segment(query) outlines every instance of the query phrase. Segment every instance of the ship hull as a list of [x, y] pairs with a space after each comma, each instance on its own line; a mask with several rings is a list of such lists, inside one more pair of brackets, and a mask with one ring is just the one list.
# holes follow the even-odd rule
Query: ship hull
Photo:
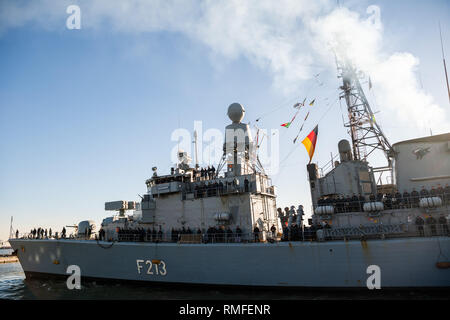
[[68, 239], [60, 240], [40, 240], [10, 239], [11, 246], [18, 252], [19, 260], [26, 274], [64, 276], [68, 277], [67, 269], [71, 265], [79, 266], [82, 278], [108, 279], [162, 283], [208, 285], [331, 288], [366, 288], [368, 279], [372, 273], [367, 267], [375, 265], [379, 267], [381, 288], [389, 288], [450, 287], [450, 269], [444, 267], [448, 265], [450, 254], [450, 237], [430, 237], [428, 238], [414, 238], [356, 241], [243, 243], [189, 244], [170, 243], [120, 242], [115, 243]]

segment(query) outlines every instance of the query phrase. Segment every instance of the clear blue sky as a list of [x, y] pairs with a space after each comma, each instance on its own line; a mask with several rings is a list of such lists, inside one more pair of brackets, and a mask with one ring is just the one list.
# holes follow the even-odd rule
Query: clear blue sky
[[[136, 32], [108, 28], [107, 20], [101, 27], [83, 27], [83, 15], [81, 31], [65, 29], [66, 14], [64, 10], [53, 14], [48, 24], [35, 17], [20, 23], [0, 26], [0, 92], [0, 239], [7, 240], [10, 216], [14, 216], [14, 227], [25, 233], [33, 227], [50, 227], [59, 231], [63, 225], [75, 224], [84, 219], [93, 219], [99, 222], [105, 217], [104, 202], [114, 200], [138, 200], [137, 194], [145, 193], [145, 181], [151, 174], [151, 166], [158, 166], [160, 173], [168, 173], [170, 166], [170, 151], [177, 144], [171, 140], [171, 133], [180, 126], [192, 131], [194, 120], [203, 120], [203, 129], [214, 128], [222, 130], [229, 122], [225, 111], [231, 102], [241, 102], [247, 110], [245, 121], [254, 121], [258, 116], [271, 112], [262, 122], [262, 127], [280, 129], [280, 160], [290, 153], [281, 170], [273, 179], [278, 188], [278, 206], [305, 204], [309, 213], [310, 200], [305, 165], [309, 161], [301, 143], [293, 150], [292, 140], [297, 129], [286, 132], [278, 126], [292, 117], [292, 110], [288, 107], [272, 112], [282, 102], [300, 100], [314, 79], [297, 81], [298, 91], [286, 93], [275, 84], [276, 73], [245, 55], [226, 56], [195, 38], [169, 28]], [[450, 65], [450, 3], [446, 1], [340, 1], [342, 5], [364, 16], [367, 6], [374, 4], [380, 6], [383, 29], [383, 45], [386, 52], [407, 51], [420, 60], [418, 72], [424, 90], [449, 114], [449, 105], [443, 72], [437, 21], [441, 21], [447, 60]], [[311, 113], [304, 134], [308, 133], [320, 118], [318, 143], [314, 160], [323, 165], [337, 149], [337, 141], [348, 136], [342, 125], [341, 111], [338, 103], [326, 113], [328, 106], [319, 104]], [[381, 124], [391, 142], [429, 134], [429, 130], [399, 123], [383, 112], [383, 106], [378, 106]], [[312, 68], [320, 72], [324, 87], [316, 87], [309, 92], [310, 97], [337, 99], [339, 82], [334, 69], [315, 63]], [[1, 16], [21, 15], [9, 8], [4, 0], [0, 6]], [[89, 2], [72, 1], [80, 5], [82, 12]], [[49, 3], [43, 0], [43, 8]]]

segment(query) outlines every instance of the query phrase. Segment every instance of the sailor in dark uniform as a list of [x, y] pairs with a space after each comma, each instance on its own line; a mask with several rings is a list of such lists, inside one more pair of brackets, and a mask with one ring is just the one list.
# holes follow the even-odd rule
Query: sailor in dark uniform
[[339, 213], [343, 213], [344, 211], [344, 201], [345, 201], [342, 195], [341, 195], [337, 198], [336, 202], [337, 212]]
[[353, 195], [351, 199], [351, 206], [352, 210], [350, 211], [357, 212], [359, 207], [359, 202], [358, 204], [359, 200], [358, 197], [354, 192]]
[[414, 189], [416, 188], [413, 188], [413, 191], [411, 193], [411, 200], [412, 204], [414, 207], [418, 207], [420, 201], [420, 197], [419, 192]]
[[345, 199], [345, 203], [344, 208], [345, 206], [345, 212], [351, 212], [351, 199], [349, 195], [347, 195]]
[[447, 183], [444, 189], [444, 200], [446, 204], [449, 204], [450, 202], [450, 187]]
[[405, 190], [402, 195], [403, 201], [402, 200], [403, 207], [409, 207], [410, 205], [410, 196], [409, 192], [408, 192]]
[[403, 201], [402, 200], [402, 196], [401, 194], [397, 189], [394, 195], [395, 200], [394, 205], [396, 209], [399, 209], [402, 205]]
[[436, 190], [438, 198], [439, 196], [444, 203], [444, 189], [439, 183], [438, 186]]
[[431, 216], [429, 216], [426, 220], [426, 224], [430, 226], [431, 233], [432, 235], [436, 235], [436, 220]]
[[388, 209], [392, 209], [392, 194], [388, 192], [385, 196], [385, 204], [387, 208]]
[[424, 228], [423, 230], [424, 221], [422, 217], [418, 216], [415, 221], [415, 224], [419, 233], [420, 236], [424, 236]]
[[249, 192], [249, 180], [246, 178], [245, 177], [244, 184], [244, 192]]
[[257, 226], [256, 224], [255, 227], [253, 231], [254, 233], [254, 240], [255, 242], [259, 242], [259, 233], [260, 231], [258, 227]]
[[436, 197], [437, 195], [437, 191], [434, 187], [433, 185], [430, 191], [430, 196], [432, 197]]
[[239, 227], [238, 225], [236, 228], [235, 235], [236, 233], [236, 242], [241, 242], [242, 231]]
[[362, 213], [363, 209], [363, 206], [365, 201], [365, 197], [361, 194], [359, 194], [359, 200], [358, 198], [359, 202], [358, 204], [359, 206], [359, 211], [361, 211]]
[[423, 198], [428, 197], [429, 195], [429, 194], [428, 190], [423, 187], [425, 186], [422, 186], [422, 188], [420, 192], [420, 197]]
[[382, 202], [383, 198], [383, 194], [381, 192], [377, 192], [377, 194], [376, 198], [378, 202]]
[[276, 236], [276, 228], [273, 224], [271, 228], [272, 229], [270, 229], [272, 233], [272, 237], [275, 238]]
[[447, 220], [444, 215], [441, 215], [438, 220], [438, 221], [441, 226], [442, 231], [444, 235], [447, 235], [449, 232], [448, 223], [447, 225]]

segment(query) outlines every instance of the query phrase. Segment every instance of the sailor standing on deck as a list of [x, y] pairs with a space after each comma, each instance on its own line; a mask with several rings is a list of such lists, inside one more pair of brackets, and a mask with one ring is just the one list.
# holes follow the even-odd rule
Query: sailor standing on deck
[[443, 234], [445, 235], [449, 233], [449, 229], [448, 227], [447, 220], [444, 215], [441, 214], [438, 221], [441, 226]]
[[447, 183], [444, 189], [444, 200], [446, 204], [449, 204], [450, 202], [450, 187]]
[[426, 190], [424, 186], [422, 186], [422, 188], [420, 192], [420, 196], [423, 198], [428, 197], [429, 195], [429, 193], [427, 189]]
[[409, 207], [410, 203], [410, 196], [409, 192], [405, 190], [403, 193], [402, 197], [403, 199], [403, 207]]
[[418, 207], [420, 201], [420, 197], [418, 191], [414, 190], [416, 189], [414, 187], [413, 190], [411, 193], [411, 201], [414, 207]]
[[432, 235], [436, 235], [436, 220], [431, 216], [429, 216], [426, 220], [426, 224], [431, 226], [430, 227], [430, 228]]
[[255, 227], [253, 231], [254, 231], [254, 240], [255, 242], [259, 242], [259, 235], [260, 231], [257, 225], [255, 225]]
[[236, 242], [239, 242], [237, 243], [241, 242], [241, 239], [242, 231], [239, 227], [238, 225], [236, 228]]
[[272, 237], [275, 238], [276, 234], [276, 229], [275, 225], [272, 225], [271, 229], [270, 229], [272, 233]]
[[436, 191], [437, 192], [437, 196], [439, 196], [444, 203], [444, 189], [439, 183]]
[[418, 216], [415, 221], [416, 226], [420, 236], [424, 236], [424, 228], [423, 230], [424, 220], [423, 221], [422, 217]]
[[358, 199], [358, 205], [359, 211], [363, 211], [363, 205], [365, 201], [365, 197], [361, 194], [359, 194]]

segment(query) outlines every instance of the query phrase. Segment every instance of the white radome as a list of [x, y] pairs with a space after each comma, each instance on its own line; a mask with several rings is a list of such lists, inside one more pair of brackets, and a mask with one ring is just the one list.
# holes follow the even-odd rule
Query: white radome
[[243, 119], [245, 114], [245, 110], [243, 106], [241, 104], [237, 103], [233, 103], [228, 108], [228, 110], [227, 114], [230, 119], [233, 123], [240, 123], [242, 119]]

